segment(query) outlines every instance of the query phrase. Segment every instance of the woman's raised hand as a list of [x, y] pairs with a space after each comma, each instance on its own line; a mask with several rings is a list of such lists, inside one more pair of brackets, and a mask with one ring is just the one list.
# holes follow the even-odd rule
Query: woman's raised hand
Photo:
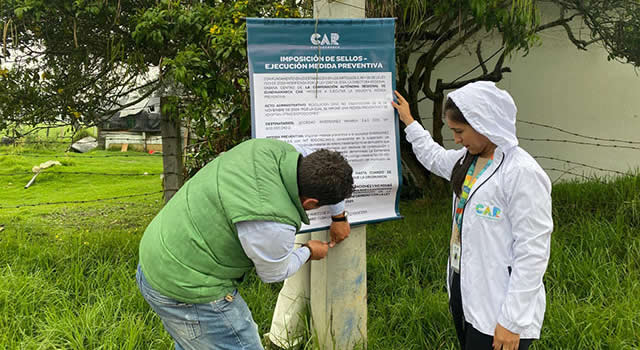
[[391, 103], [393, 107], [397, 110], [399, 115], [399, 119], [407, 126], [413, 122], [414, 120], [411, 115], [410, 108], [408, 103], [405, 99], [398, 91], [394, 91], [398, 102], [392, 101]]

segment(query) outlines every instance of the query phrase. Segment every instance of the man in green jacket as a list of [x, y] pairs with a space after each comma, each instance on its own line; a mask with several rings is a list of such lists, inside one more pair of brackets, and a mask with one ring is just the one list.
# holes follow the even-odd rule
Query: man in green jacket
[[[278, 282], [292, 275], [308, 260], [319, 260], [326, 256], [329, 246], [347, 237], [351, 228], [344, 217], [344, 199], [350, 197], [353, 189], [352, 168], [339, 153], [326, 150], [320, 150], [304, 156], [308, 151], [277, 140], [253, 139], [244, 142], [213, 160], [188, 181], [163, 208], [148, 226], [140, 243], [137, 279], [142, 295], [162, 320], [164, 327], [174, 339], [176, 349], [262, 349], [257, 327], [246, 304], [235, 287], [254, 266], [258, 275], [264, 282]], [[294, 251], [295, 235], [303, 223], [310, 223], [305, 211], [327, 205], [334, 221], [331, 228], [332, 242], [310, 241]]]

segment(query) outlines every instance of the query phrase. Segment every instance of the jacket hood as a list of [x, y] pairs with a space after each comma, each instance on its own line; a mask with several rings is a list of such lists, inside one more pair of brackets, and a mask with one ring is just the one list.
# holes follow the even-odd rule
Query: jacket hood
[[473, 129], [485, 136], [492, 142], [504, 150], [507, 150], [518, 145], [515, 126], [517, 109], [512, 97], [507, 91], [498, 88], [494, 82], [486, 81], [480, 81], [468, 84], [463, 87], [448, 94], [448, 98], [452, 100], [460, 110]]

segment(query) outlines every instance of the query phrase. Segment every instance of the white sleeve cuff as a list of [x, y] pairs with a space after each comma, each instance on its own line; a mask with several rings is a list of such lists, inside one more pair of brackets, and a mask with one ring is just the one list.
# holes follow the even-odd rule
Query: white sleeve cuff
[[419, 124], [415, 119], [414, 121], [410, 123], [410, 124], [405, 127], [405, 132], [407, 132], [409, 130], [415, 129]]
[[424, 129], [422, 125], [416, 121], [414, 121], [404, 129], [406, 136], [407, 141], [411, 143], [416, 139], [426, 134], [430, 136], [429, 132], [428, 131]]
[[340, 214], [345, 211], [345, 205], [344, 200], [336, 204], [330, 205], [329, 208], [330, 215], [333, 216]]
[[252, 261], [261, 280], [267, 283], [282, 281], [297, 271], [301, 265], [305, 263], [308, 258], [303, 252], [309, 249], [303, 249], [302, 252], [297, 252], [301, 249], [294, 250], [294, 245], [296, 228], [290, 225], [276, 222], [260, 221], [244, 221], [236, 223], [239, 240], [245, 253]]
[[292, 254], [296, 255], [301, 263], [299, 267], [298, 268], [304, 264], [309, 259], [311, 255], [311, 251], [310, 250], [307, 246], [304, 246], [297, 249]]
[[522, 334], [525, 329], [525, 327], [521, 327], [517, 325], [514, 321], [507, 320], [503, 313], [501, 313], [498, 317], [498, 318], [497, 322], [503, 327], [513, 333], [518, 335]]

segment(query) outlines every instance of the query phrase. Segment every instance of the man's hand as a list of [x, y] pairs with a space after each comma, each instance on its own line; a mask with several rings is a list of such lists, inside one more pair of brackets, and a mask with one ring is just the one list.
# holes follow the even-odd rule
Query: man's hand
[[494, 333], [493, 344], [493, 350], [518, 350], [520, 338], [519, 334], [516, 334], [511, 332], [497, 323]]
[[[330, 228], [330, 234], [331, 240], [328, 247], [332, 248], [336, 245], [348, 237], [350, 233], [350, 225], [348, 221], [340, 221], [338, 222], [332, 222]], [[336, 217], [344, 216], [344, 214], [333, 216]]]
[[391, 103], [394, 108], [398, 111], [399, 119], [407, 126], [414, 121], [413, 117], [411, 115], [409, 104], [404, 98], [404, 97], [399, 94], [398, 91], [394, 91], [396, 95], [397, 99], [397, 103], [393, 101]]
[[327, 256], [329, 245], [327, 242], [325, 242], [317, 240], [311, 240], [304, 244], [304, 245], [308, 247], [311, 253], [310, 260], [320, 260]]

